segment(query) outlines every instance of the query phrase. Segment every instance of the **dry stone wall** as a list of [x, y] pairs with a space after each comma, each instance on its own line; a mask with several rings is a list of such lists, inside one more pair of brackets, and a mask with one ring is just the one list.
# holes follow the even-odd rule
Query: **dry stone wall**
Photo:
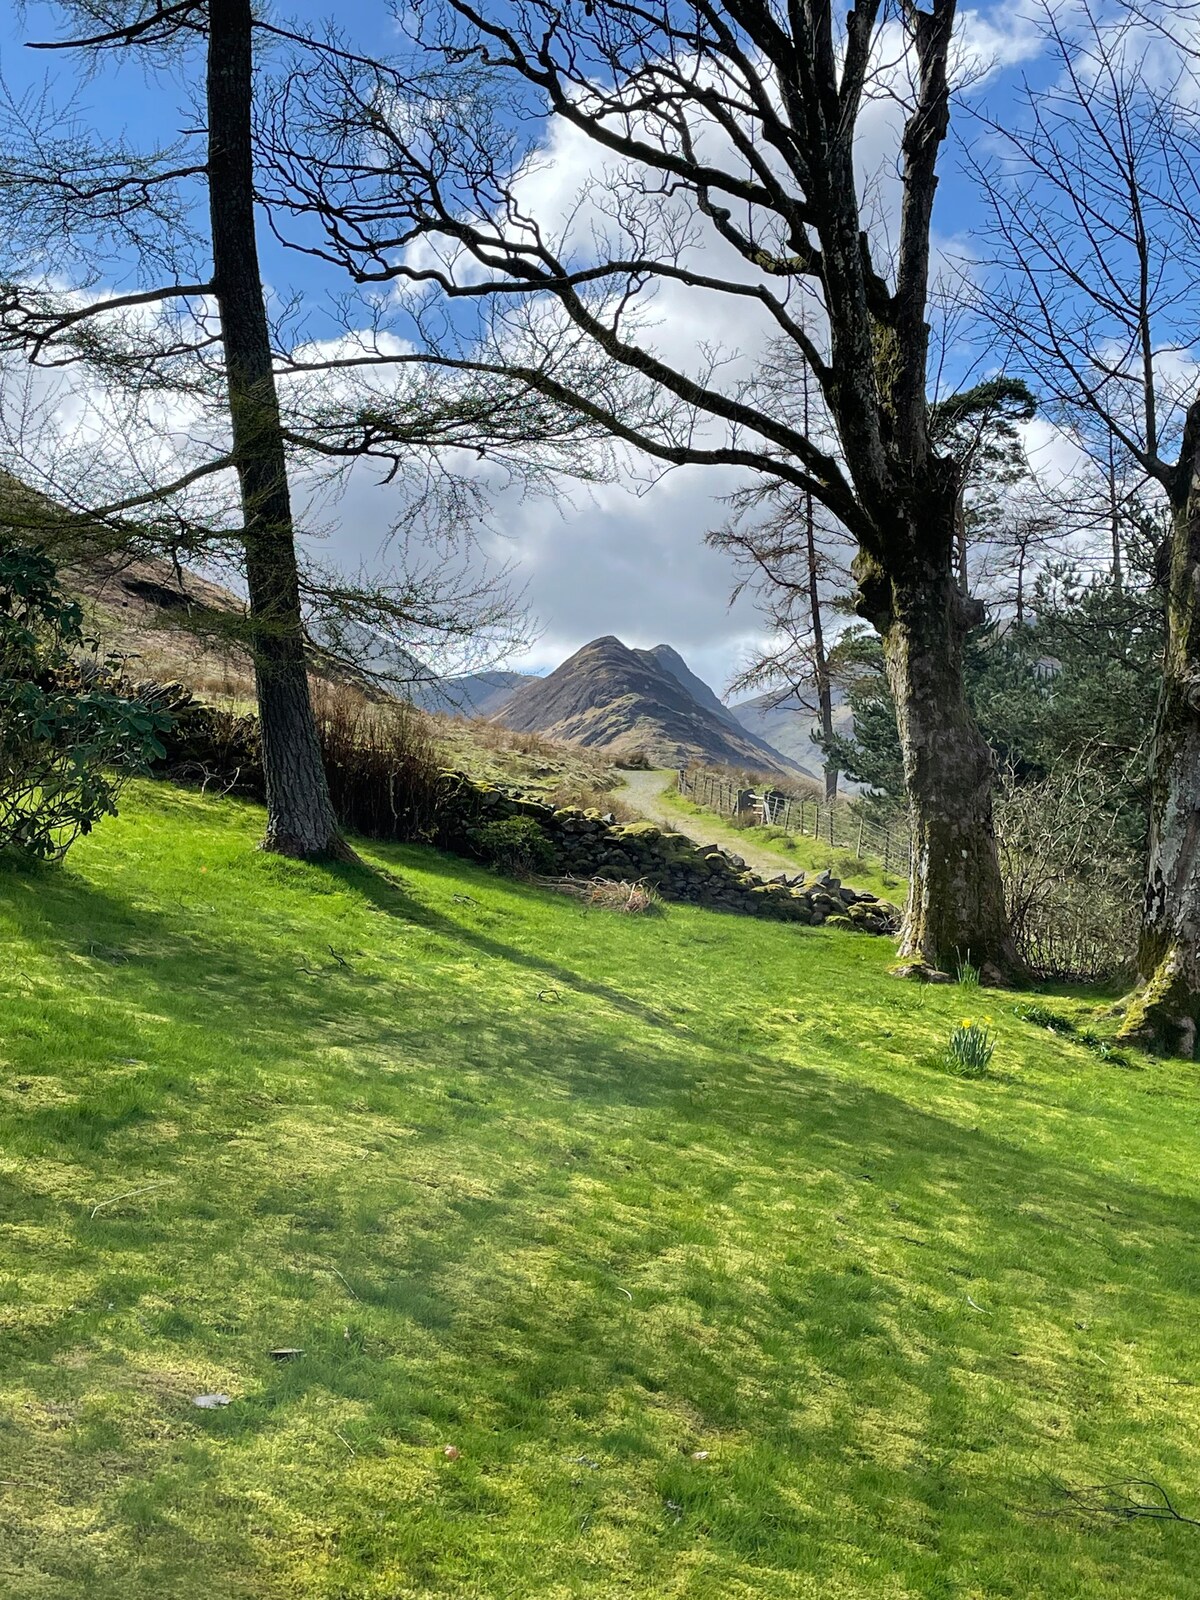
[[766, 879], [748, 869], [740, 857], [716, 845], [698, 845], [684, 835], [667, 831], [648, 821], [622, 824], [596, 810], [551, 807], [454, 774], [444, 774], [445, 796], [439, 808], [438, 840], [445, 847], [473, 854], [472, 835], [487, 824], [523, 816], [536, 822], [552, 850], [555, 871], [580, 878], [599, 876], [640, 881], [653, 885], [666, 900], [815, 926], [829, 923], [877, 934], [891, 934], [898, 930], [900, 913], [894, 905], [843, 884], [826, 872], [808, 880], [803, 873]]

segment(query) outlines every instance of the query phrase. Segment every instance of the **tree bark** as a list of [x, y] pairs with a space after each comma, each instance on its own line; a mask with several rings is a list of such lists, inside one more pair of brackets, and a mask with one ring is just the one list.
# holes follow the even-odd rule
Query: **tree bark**
[[1186, 501], [1175, 508], [1170, 545], [1167, 603], [1167, 639], [1152, 758], [1152, 794], [1148, 869], [1137, 963], [1142, 984], [1128, 1006], [1121, 1036], [1163, 1053], [1194, 1058], [1200, 1014], [1200, 448], [1195, 444], [1196, 429], [1189, 424], [1193, 447], [1180, 464], [1188, 469], [1189, 487]]
[[246, 568], [268, 818], [264, 849], [302, 858], [352, 855], [341, 839], [329, 794], [309, 691], [293, 520], [264, 295], [257, 252], [251, 134], [252, 92], [252, 21], [250, 0], [210, 0], [207, 79], [209, 155], [208, 169], [215, 293], [221, 321], [233, 445], [243, 507]]
[[862, 609], [881, 633], [886, 670], [896, 709], [908, 797], [912, 840], [909, 895], [900, 942], [900, 959], [954, 972], [959, 962], [971, 962], [988, 981], [1016, 979], [1026, 972], [1010, 933], [993, 823], [994, 759], [967, 703], [963, 679], [963, 647], [968, 631], [982, 620], [982, 607], [963, 593], [955, 581], [951, 556], [956, 539], [953, 505], [940, 508], [946, 529], [944, 543], [930, 537], [927, 521], [913, 541], [925, 548], [923, 557], [889, 573], [861, 557], [856, 563]]

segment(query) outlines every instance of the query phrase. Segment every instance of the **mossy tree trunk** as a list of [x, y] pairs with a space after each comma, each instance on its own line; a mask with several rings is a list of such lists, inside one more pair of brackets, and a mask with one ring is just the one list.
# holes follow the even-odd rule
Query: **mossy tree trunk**
[[[1010, 933], [993, 820], [994, 758], [967, 702], [963, 677], [963, 652], [967, 634], [983, 620], [982, 606], [963, 592], [955, 576], [956, 519], [953, 493], [923, 495], [909, 544], [920, 552], [914, 559], [887, 567], [863, 557], [856, 562], [861, 610], [878, 628], [896, 711], [908, 798], [912, 841], [909, 892], [899, 956], [953, 972], [962, 960], [1006, 981], [1024, 976], [1024, 967]], [[899, 538], [889, 548], [903, 548]]]
[[1152, 759], [1152, 793], [1148, 868], [1138, 958], [1141, 986], [1129, 1004], [1122, 1034], [1162, 1053], [1194, 1057], [1200, 1017], [1200, 401], [1190, 413], [1179, 473], [1186, 474], [1175, 500], [1166, 574], [1167, 640]]
[[209, 148], [208, 173], [214, 269], [213, 285], [220, 315], [233, 446], [244, 515], [244, 541], [268, 818], [264, 848], [295, 857], [347, 856], [330, 799], [309, 692], [295, 536], [268, 324], [256, 243], [252, 143], [252, 21], [250, 0], [210, 0], [207, 81]]

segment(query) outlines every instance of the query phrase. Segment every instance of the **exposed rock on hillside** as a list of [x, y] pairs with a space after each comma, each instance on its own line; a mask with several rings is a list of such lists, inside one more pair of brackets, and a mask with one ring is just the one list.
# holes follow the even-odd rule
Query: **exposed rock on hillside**
[[651, 650], [633, 650], [611, 635], [585, 646], [547, 677], [523, 684], [495, 716], [511, 728], [617, 751], [645, 750], [654, 763], [674, 766], [694, 759], [780, 773], [795, 771], [794, 764], [769, 744], [741, 727], [675, 652], [663, 645]]

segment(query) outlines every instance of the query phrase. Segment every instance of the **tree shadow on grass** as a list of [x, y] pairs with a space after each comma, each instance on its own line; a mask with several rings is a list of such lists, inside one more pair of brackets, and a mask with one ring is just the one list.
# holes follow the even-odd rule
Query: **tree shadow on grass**
[[[285, 1518], [289, 1501], [355, 1532], [365, 1562], [386, 1555], [386, 1534], [361, 1527], [357, 1493], [336, 1499], [348, 1458], [330, 1423], [320, 1435], [326, 1458], [314, 1477], [292, 1428], [330, 1404], [350, 1408], [355, 1470], [387, 1472], [398, 1451], [434, 1451], [452, 1429], [494, 1477], [530, 1483], [530, 1446], [544, 1450], [542, 1488], [578, 1527], [569, 1457], [597, 1458], [599, 1517], [625, 1515], [632, 1479], [680, 1509], [660, 1515], [655, 1560], [703, 1541], [736, 1562], [837, 1573], [838, 1548], [870, 1550], [890, 1507], [915, 1499], [930, 1516], [975, 1506], [992, 1543], [1029, 1540], [1029, 1524], [1016, 1513], [919, 1462], [964, 1451], [1019, 1449], [1021, 1421], [978, 1410], [980, 1371], [1001, 1370], [1017, 1405], [1036, 1402], [1017, 1362], [1036, 1309], [1057, 1343], [1060, 1368], [1100, 1284], [1108, 1324], [1146, 1324], [1148, 1295], [1182, 1333], [1197, 1296], [1191, 1252], [1200, 1206], [1180, 1197], [982, 1132], [871, 1086], [694, 1035], [625, 993], [419, 905], [393, 882], [338, 867], [332, 876], [391, 916], [619, 1012], [625, 1033], [601, 1029], [598, 1011], [496, 1018], [485, 995], [457, 1000], [476, 1050], [438, 1056], [436, 1069], [471, 1084], [482, 1063], [510, 1074], [505, 1102], [469, 1101], [471, 1119], [429, 1122], [428, 1142], [447, 1153], [442, 1175], [396, 1150], [381, 1169], [298, 1171], [259, 1148], [241, 1161], [216, 1160], [228, 1133], [265, 1132], [296, 1105], [336, 1136], [340, 1111], [320, 1100], [327, 1084], [358, 1085], [354, 1069], [320, 1065], [307, 1082], [275, 1085], [261, 1104], [193, 1098], [184, 1066], [168, 1067], [116, 1104], [97, 1087], [91, 1122], [40, 1107], [28, 1113], [36, 1142], [83, 1159], [137, 1147], [162, 1113], [178, 1125], [168, 1157], [186, 1167], [150, 1218], [79, 1213], [66, 1231], [65, 1269], [124, 1272], [142, 1332], [114, 1340], [98, 1293], [44, 1321], [10, 1350], [9, 1382], [71, 1389], [71, 1358], [103, 1348], [117, 1390], [156, 1361], [190, 1372], [241, 1370], [244, 1383], [228, 1411], [191, 1415], [185, 1390], [163, 1402], [188, 1450], [143, 1449], [141, 1499], [101, 1470], [104, 1449], [77, 1444], [89, 1465], [77, 1490], [136, 1547], [141, 1593], [231, 1595], [229, 1535], [180, 1566], [181, 1507], [256, 1506], [255, 1519]], [[370, 991], [335, 967], [316, 990], [283, 951], [217, 942], [188, 908], [136, 910], [74, 880], [67, 904], [26, 908], [26, 928], [77, 956], [114, 1008], [153, 1006], [178, 1027], [206, 1016], [236, 1065], [240, 1037], [294, 1055], [297, 1034], [377, 1034], [381, 1016], [356, 1011]], [[433, 1490], [449, 1571], [473, 1560], [487, 1595], [487, 1543], [504, 1511], [466, 1471]], [[799, 1503], [796, 1476], [813, 1464], [863, 1519], [834, 1539]], [[743, 1453], [738, 1472], [700, 1477], [677, 1442], [729, 1436]], [[405, 1081], [378, 1087], [377, 1114], [412, 1120]], [[889, 1412], [912, 1419], [908, 1450], [880, 1450]], [[104, 1600], [137, 1592], [102, 1574], [75, 1592]], [[1093, 1403], [1124, 1408], [1122, 1379], [1099, 1376]], [[97, 1067], [123, 1040], [118, 1014], [94, 1041]], [[269, 1342], [303, 1345], [301, 1361], [271, 1365]], [[9, 1191], [16, 1216], [37, 1191], [31, 1176]], [[46, 1591], [6, 1575], [14, 1600]], [[1132, 1554], [1127, 1592], [1150, 1589]], [[83, 934], [100, 944], [124, 959], [84, 953]], [[530, 1122], [511, 1120], [524, 1093]], [[437, 1588], [440, 1552], [427, 1553]]]
[[[357, 893], [386, 915], [417, 924], [485, 957], [530, 971], [550, 989], [564, 989], [596, 999], [647, 1025], [682, 1038], [694, 1038], [692, 1031], [621, 989], [587, 978], [569, 967], [496, 938], [407, 896], [402, 879], [389, 871], [356, 864], [328, 863], [324, 868], [336, 880]], [[480, 871], [430, 851], [434, 862], [445, 861], [443, 869], [421, 866], [445, 877], [461, 879], [465, 871]], [[543, 900], [552, 893], [507, 880], [503, 883], [509, 893]]]

